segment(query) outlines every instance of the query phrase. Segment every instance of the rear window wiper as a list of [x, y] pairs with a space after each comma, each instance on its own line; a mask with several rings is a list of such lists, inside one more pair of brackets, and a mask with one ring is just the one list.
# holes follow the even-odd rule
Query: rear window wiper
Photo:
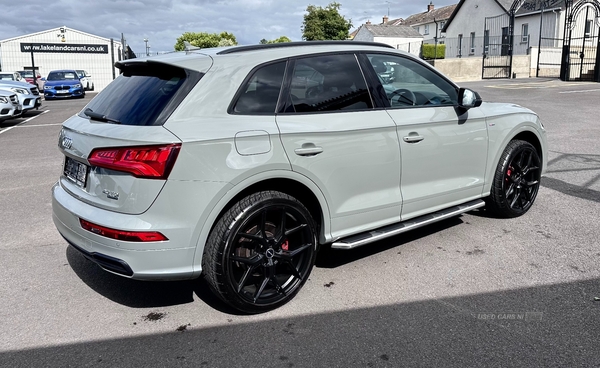
[[88, 108], [84, 110], [84, 114], [88, 116], [91, 119], [100, 121], [104, 122], [108, 122], [116, 124], [121, 124], [121, 121], [108, 117], [105, 115], [98, 113], [94, 112], [92, 109]]

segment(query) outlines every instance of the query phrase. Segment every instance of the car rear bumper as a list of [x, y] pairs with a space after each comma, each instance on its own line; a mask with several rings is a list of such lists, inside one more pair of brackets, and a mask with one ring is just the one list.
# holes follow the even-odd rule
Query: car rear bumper
[[[179, 224], [168, 219], [158, 220], [156, 215], [149, 213], [138, 215], [121, 214], [91, 206], [77, 199], [63, 189], [57, 182], [52, 189], [53, 221], [60, 234], [66, 239], [69, 244], [79, 251], [87, 258], [91, 260], [107, 271], [123, 276], [141, 280], [166, 280], [189, 279], [199, 276], [200, 270], [194, 271], [193, 261], [196, 248], [191, 246], [178, 248], [178, 244], [190, 245], [190, 236], [189, 231], [182, 231], [181, 227], [188, 224]], [[159, 231], [170, 239], [163, 242], [130, 242], [117, 240], [101, 236], [83, 229], [80, 224], [80, 217], [99, 225], [117, 229], [132, 231]], [[157, 227], [151, 225], [151, 223], [162, 224]]]

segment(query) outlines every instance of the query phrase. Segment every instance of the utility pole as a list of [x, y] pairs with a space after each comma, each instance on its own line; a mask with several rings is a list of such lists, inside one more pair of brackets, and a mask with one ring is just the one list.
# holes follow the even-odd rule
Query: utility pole
[[145, 44], [146, 54], [146, 56], [150, 56], [149, 52], [150, 46], [148, 44], [148, 40], [146, 37], [144, 40]]

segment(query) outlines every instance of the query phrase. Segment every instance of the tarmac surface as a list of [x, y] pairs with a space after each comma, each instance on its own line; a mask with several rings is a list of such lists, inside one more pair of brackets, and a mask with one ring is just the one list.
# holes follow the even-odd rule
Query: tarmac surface
[[485, 367], [551, 367], [600, 366], [598, 343], [600, 296], [600, 122], [598, 109], [600, 83], [569, 83], [538, 78], [461, 83], [479, 92], [485, 101], [517, 103], [538, 112], [548, 132], [549, 166], [533, 208], [523, 217], [506, 220], [493, 219], [482, 209], [352, 251], [323, 250], [308, 282], [293, 301], [275, 311], [255, 316], [240, 315], [217, 300], [201, 280], [178, 282], [140, 282], [105, 273], [68, 246], [52, 224], [50, 189], [61, 172], [62, 157], [56, 146], [61, 122], [81, 109], [93, 94], [82, 100], [44, 101], [42, 109], [21, 119], [0, 123], [0, 255], [0, 367], [398, 367], [402, 366]]

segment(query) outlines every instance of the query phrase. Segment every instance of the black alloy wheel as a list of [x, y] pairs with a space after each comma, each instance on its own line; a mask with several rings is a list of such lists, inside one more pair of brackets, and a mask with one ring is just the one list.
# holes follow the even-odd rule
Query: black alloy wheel
[[502, 217], [517, 217], [527, 212], [534, 202], [539, 189], [541, 176], [541, 161], [537, 151], [530, 143], [518, 140], [514, 140], [508, 144], [502, 155], [495, 174], [490, 201], [491, 209], [497, 214]]
[[283, 193], [272, 191], [256, 193], [238, 202], [221, 217], [211, 234], [205, 248], [203, 260], [203, 270], [207, 281], [212, 290], [227, 303], [239, 310], [248, 313], [259, 313], [279, 307], [293, 298], [307, 279], [315, 262], [317, 243], [315, 224], [308, 210], [296, 199]]

